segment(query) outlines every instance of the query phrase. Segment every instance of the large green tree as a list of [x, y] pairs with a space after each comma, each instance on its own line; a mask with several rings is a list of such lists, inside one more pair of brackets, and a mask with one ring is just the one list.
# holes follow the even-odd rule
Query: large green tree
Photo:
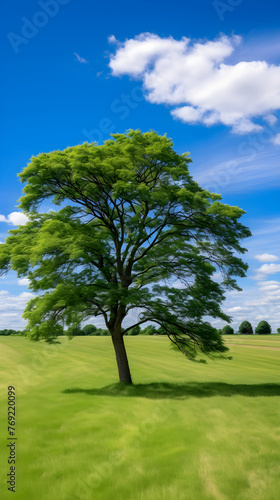
[[234, 329], [229, 325], [225, 325], [227, 326], [224, 326], [221, 332], [223, 335], [227, 334], [225, 335], [232, 334], [230, 335], [234, 334]]
[[249, 321], [245, 320], [240, 325], [238, 331], [239, 334], [253, 334], [253, 329], [251, 323]]
[[[24, 315], [28, 322], [27, 330], [31, 339], [52, 341], [67, 324], [69, 335], [82, 321], [101, 314], [111, 335], [116, 355], [120, 381], [131, 383], [131, 376], [124, 343], [124, 336], [133, 326], [151, 321], [159, 325], [176, 347], [193, 361], [199, 352], [209, 355], [222, 354], [227, 350], [219, 333], [205, 320], [205, 316], [231, 320], [220, 308], [226, 288], [240, 290], [234, 277], [246, 275], [247, 266], [236, 254], [246, 252], [239, 242], [252, 233], [238, 221], [245, 212], [237, 207], [220, 203], [221, 196], [202, 189], [189, 174], [188, 165], [191, 160], [188, 153], [180, 155], [175, 152], [171, 140], [152, 131], [147, 133], [132, 130], [125, 134], [115, 134], [102, 145], [89, 143], [32, 157], [31, 162], [19, 175], [22, 182], [26, 183], [19, 207], [29, 216], [29, 223], [11, 231], [5, 243], [0, 246], [0, 267], [4, 273], [11, 268], [17, 272], [19, 277], [28, 276], [32, 292], [41, 292], [27, 304]], [[123, 322], [130, 310], [140, 307], [142, 311], [135, 324], [123, 329]], [[222, 274], [222, 283], [218, 284], [212, 277], [217, 270]], [[50, 210], [49, 200], [62, 209]]]
[[255, 333], [258, 334], [262, 335], [267, 334], [271, 334], [272, 329], [270, 324], [265, 320], [262, 321], [261, 320], [255, 329]]

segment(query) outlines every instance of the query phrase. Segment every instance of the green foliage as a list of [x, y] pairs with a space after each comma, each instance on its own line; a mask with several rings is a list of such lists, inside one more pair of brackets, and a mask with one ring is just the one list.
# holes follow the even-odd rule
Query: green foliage
[[226, 325], [226, 326], [222, 328], [221, 332], [223, 335], [234, 334], [234, 330], [230, 325]]
[[248, 321], [243, 321], [240, 325], [238, 331], [239, 334], [253, 334], [253, 329], [251, 323]]
[[109, 336], [110, 334], [110, 333], [107, 329], [103, 329], [99, 328], [100, 329], [97, 329], [98, 334], [101, 336]]
[[78, 326], [70, 326], [67, 331], [67, 333], [70, 337], [75, 336], [85, 335], [80, 325], [76, 325]]
[[128, 329], [127, 335], [133, 336], [138, 335], [142, 332], [141, 331], [140, 325], [137, 325], [135, 326], [129, 330]]
[[[200, 353], [223, 354], [227, 350], [219, 332], [203, 319], [208, 316], [228, 321], [232, 319], [221, 310], [225, 289], [240, 289], [235, 279], [246, 275], [247, 266], [237, 254], [244, 254], [246, 249], [239, 244], [241, 240], [251, 235], [250, 231], [238, 221], [245, 212], [241, 209], [220, 203], [221, 196], [201, 188], [190, 176], [188, 166], [191, 160], [188, 154], [176, 154], [171, 140], [152, 131], [145, 133], [132, 130], [125, 134], [113, 134], [111, 139], [100, 145], [86, 143], [60, 151], [44, 153], [32, 158], [30, 163], [19, 175], [25, 186], [19, 207], [30, 217], [27, 224], [10, 231], [6, 243], [0, 246], [0, 267], [3, 273], [10, 269], [16, 271], [19, 277], [29, 277], [31, 291], [41, 293], [29, 301], [23, 316], [28, 320], [28, 335], [35, 340], [42, 338], [52, 341], [62, 331], [65, 324], [69, 335], [77, 334], [80, 324], [93, 316], [102, 316], [108, 330], [113, 338], [125, 333], [121, 328], [123, 320], [132, 309], [141, 308], [142, 312], [136, 325], [148, 322], [156, 323], [161, 330], [182, 353], [192, 360]], [[37, 212], [42, 203], [51, 200], [58, 206], [63, 203], [63, 208], [45, 213]], [[213, 276], [218, 269], [223, 277], [221, 285], [214, 281]], [[143, 333], [155, 332], [157, 327], [146, 327]], [[179, 278], [182, 284], [180, 288], [171, 285]]]
[[95, 327], [95, 329], [92, 329], [90, 333], [83, 333], [83, 335], [100, 336], [106, 336], [110, 335], [110, 332], [106, 329], [99, 328]]
[[84, 326], [82, 331], [83, 331], [84, 336], [85, 335], [94, 335], [94, 331], [95, 332], [97, 331], [97, 327], [95, 325], [91, 324], [88, 324]]
[[163, 327], [162, 329], [161, 325], [157, 330], [156, 334], [157, 333], [159, 335], [166, 335], [166, 333], [164, 329]]
[[271, 334], [272, 328], [271, 330], [271, 326], [267, 321], [263, 320], [262, 322], [261, 320], [255, 329], [255, 333], [258, 334], [262, 335], [267, 334]]
[[12, 329], [2, 329], [4, 330], [0, 330], [0, 335], [6, 336], [13, 335], [21, 335], [22, 333], [21, 331], [17, 331]]
[[277, 333], [279, 333], [280, 335], [280, 328], [277, 328]]
[[143, 329], [142, 329], [141, 333], [144, 335], [155, 335], [153, 334], [157, 333], [157, 329], [156, 326], [152, 325], [148, 325], [148, 326]]

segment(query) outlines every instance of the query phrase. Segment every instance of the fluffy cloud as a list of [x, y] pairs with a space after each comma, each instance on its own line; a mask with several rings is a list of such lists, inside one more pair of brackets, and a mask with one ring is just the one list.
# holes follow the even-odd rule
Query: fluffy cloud
[[18, 285], [23, 286], [28, 286], [30, 282], [31, 281], [27, 278], [23, 278], [18, 280]]
[[228, 309], [227, 310], [228, 313], [239, 312], [243, 311], [247, 311], [248, 309], [247, 307], [235, 306], [236, 307], [232, 307]]
[[11, 212], [6, 218], [5, 216], [0, 214], [0, 222], [5, 222], [11, 225], [18, 226], [26, 224], [28, 222], [28, 218], [24, 213], [20, 212]]
[[280, 257], [270, 254], [266, 253], [262, 253], [264, 254], [256, 255], [255, 258], [261, 262], [274, 262], [280, 259], [278, 258]]
[[[260, 281], [252, 287], [248, 286], [243, 292], [242, 294], [236, 293], [227, 293], [227, 298], [223, 308], [233, 319], [232, 325], [237, 332], [239, 326], [242, 321], [247, 320], [251, 322], [254, 329], [260, 321], [266, 319], [272, 326], [272, 330], [275, 334], [277, 328], [280, 326], [280, 281]], [[220, 320], [216, 320], [216, 325], [219, 329], [226, 324]], [[209, 319], [212, 325], [214, 325], [213, 321]]]
[[277, 281], [262, 281], [258, 283], [259, 286], [261, 291], [270, 292], [280, 291], [280, 283]]
[[35, 295], [29, 292], [24, 292], [16, 296], [11, 294], [7, 290], [2, 290], [0, 293], [0, 320], [1, 328], [5, 328], [20, 329], [24, 328], [26, 323], [22, 318], [22, 314], [27, 302]]
[[264, 279], [266, 275], [275, 274], [279, 272], [280, 272], [280, 264], [271, 263], [269, 264], [264, 264], [258, 269], [257, 270], [257, 277], [256, 275], [255, 279]]
[[272, 114], [268, 114], [268, 115], [264, 117], [264, 120], [272, 127], [276, 124], [278, 120], [276, 116]]
[[275, 123], [274, 110], [280, 109], [280, 67], [269, 64], [265, 61], [241, 61], [235, 64], [225, 64], [226, 59], [232, 54], [242, 38], [238, 36], [222, 36], [214, 41], [194, 42], [184, 37], [178, 41], [171, 37], [163, 38], [151, 33], [145, 33], [119, 44], [112, 35], [109, 41], [118, 43], [115, 55], [111, 56], [109, 65], [114, 76], [128, 75], [134, 78], [142, 79], [147, 100], [153, 103], [177, 106], [171, 112], [172, 116], [187, 123], [201, 123], [208, 126], [219, 124], [230, 126], [235, 133], [242, 134], [256, 132], [263, 128], [260, 124], [253, 122], [254, 118], [262, 118], [269, 123]]

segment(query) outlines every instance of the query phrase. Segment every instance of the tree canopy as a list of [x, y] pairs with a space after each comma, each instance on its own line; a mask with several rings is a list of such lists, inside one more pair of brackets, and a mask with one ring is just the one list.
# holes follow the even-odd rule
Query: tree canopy
[[253, 334], [253, 329], [251, 323], [249, 321], [245, 320], [240, 325], [238, 331], [239, 334]]
[[234, 334], [234, 329], [229, 325], [227, 325], [223, 327], [221, 332], [223, 335]]
[[271, 334], [272, 329], [270, 324], [265, 320], [261, 321], [260, 321], [255, 329], [255, 333], [258, 334], [262, 335], [267, 334]]
[[95, 325], [91, 324], [88, 324], [84, 326], [82, 332], [86, 335], [90, 335], [97, 331], [97, 327]]
[[[19, 207], [29, 218], [27, 224], [10, 231], [5, 244], [0, 245], [0, 267], [3, 273], [12, 268], [20, 277], [29, 277], [31, 290], [39, 294], [30, 300], [24, 313], [30, 338], [53, 340], [67, 325], [69, 336], [85, 319], [101, 315], [111, 335], [117, 358], [120, 380], [131, 383], [131, 378], [123, 338], [135, 325], [150, 322], [157, 324], [179, 350], [193, 361], [200, 352], [207, 354], [222, 354], [227, 350], [219, 333], [205, 320], [206, 316], [228, 321], [232, 320], [220, 308], [226, 289], [240, 289], [234, 277], [245, 277], [248, 265], [236, 254], [244, 254], [246, 250], [239, 241], [251, 235], [250, 230], [238, 221], [245, 212], [240, 208], [220, 203], [221, 196], [202, 189], [189, 174], [190, 153], [177, 154], [170, 139], [153, 131], [145, 133], [131, 130], [125, 134], [115, 134], [102, 145], [88, 143], [32, 157], [30, 163], [18, 176], [25, 185]], [[123, 320], [133, 308], [141, 308], [141, 314], [133, 326], [124, 328]], [[219, 270], [223, 280], [218, 284], [212, 276]], [[50, 211], [49, 200], [62, 208]]]

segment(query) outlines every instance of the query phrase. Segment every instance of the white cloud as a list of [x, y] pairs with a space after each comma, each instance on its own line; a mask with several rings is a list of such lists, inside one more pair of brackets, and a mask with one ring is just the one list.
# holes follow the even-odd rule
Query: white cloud
[[113, 35], [112, 35], [108, 37], [108, 42], [113, 44], [118, 43], [118, 42], [115, 36]]
[[[123, 43], [119, 43], [115, 54], [111, 56], [109, 65], [114, 76], [120, 76], [126, 74], [132, 77], [143, 80], [147, 100], [154, 103], [178, 106], [170, 112], [174, 117], [188, 123], [201, 123], [208, 126], [220, 123], [232, 127], [233, 132], [240, 134], [256, 132], [264, 128], [251, 120], [262, 117], [269, 123], [275, 123], [273, 111], [280, 108], [280, 67], [270, 64], [263, 60], [249, 61], [240, 61], [235, 64], [226, 64], [225, 60], [234, 53], [235, 49], [242, 39], [238, 36], [228, 37], [224, 35], [214, 41], [194, 42], [184, 37], [178, 41], [171, 37], [163, 38], [151, 33], [144, 33], [132, 39], [128, 39]], [[111, 36], [110, 41], [116, 41], [115, 37]]]
[[28, 299], [28, 300], [32, 298], [33, 296], [34, 298], [34, 294], [30, 292], [22, 292], [19, 296], [19, 298], [24, 300]]
[[18, 280], [18, 285], [23, 286], [28, 286], [30, 282], [31, 281], [27, 278], [23, 278]]
[[267, 114], [269, 115], [264, 116], [264, 120], [269, 124], [267, 125], [274, 126], [277, 122], [278, 120], [276, 116], [272, 114]]
[[1, 319], [6, 318], [4, 319], [11, 318], [17, 318], [18, 314], [17, 316], [17, 313], [0, 313], [0, 317]]
[[222, 273], [220, 271], [216, 271], [212, 276], [212, 279], [217, 282], [220, 283], [222, 282], [223, 278]]
[[260, 298], [253, 300], [246, 301], [245, 304], [247, 306], [257, 307], [258, 311], [261, 306], [266, 308], [266, 312], [268, 312], [268, 307], [273, 307], [273, 314], [275, 311], [275, 305], [279, 303], [280, 293], [277, 295], [269, 295], [269, 294], [261, 296]]
[[[249, 263], [248, 278], [236, 280], [243, 289], [242, 293], [235, 290], [226, 292], [226, 300], [221, 308], [233, 318], [232, 325], [236, 332], [242, 320], [247, 320], [251, 322], [254, 329], [260, 320], [266, 319], [271, 324], [274, 334], [280, 326], [280, 274], [276, 274], [280, 261], [280, 259], [274, 263], [262, 261], [256, 266], [255, 256], [271, 255], [275, 256], [279, 255], [280, 241], [280, 219], [276, 217], [270, 218], [249, 218], [246, 225], [251, 228], [253, 235], [244, 245], [249, 250], [244, 259]], [[223, 327], [226, 323], [219, 320], [218, 328]], [[258, 276], [259, 270], [253, 268], [260, 267], [263, 273]], [[263, 267], [263, 264], [270, 267]], [[269, 264], [273, 264], [272, 268]], [[210, 317], [209, 321], [212, 322]]]
[[280, 282], [276, 281], [262, 281], [258, 283], [259, 286], [261, 291], [270, 292], [272, 292], [280, 290]]
[[75, 56], [77, 61], [84, 64], [86, 64], [89, 62], [84, 58], [79, 55], [80, 54], [74, 53], [74, 54]]
[[255, 259], [259, 260], [261, 262], [274, 262], [280, 259], [278, 258], [280, 257], [271, 254], [265, 253], [258, 255], [255, 256]]
[[267, 285], [274, 285], [280, 287], [280, 282], [278, 281], [272, 280], [268, 280], [270, 281], [262, 281], [258, 283], [257, 284], [262, 287], [263, 287]]
[[237, 306], [227, 309], [227, 312], [231, 313], [233, 312], [246, 311], [249, 309], [246, 307]]
[[258, 269], [257, 270], [257, 276], [253, 279], [264, 279], [266, 275], [275, 274], [279, 272], [280, 272], [280, 264], [271, 263], [269, 264], [264, 264]]
[[171, 111], [171, 115], [186, 122], [193, 123], [197, 122], [201, 120], [204, 112], [191, 106], [183, 106], [183, 107], [175, 109], [176, 110]]
[[280, 133], [279, 133], [275, 135], [271, 140], [272, 143], [276, 145], [280, 145]]
[[172, 287], [179, 289], [184, 289], [185, 287], [184, 283], [182, 283], [179, 279], [177, 280], [176, 281], [172, 283]]
[[18, 226], [26, 224], [28, 222], [28, 218], [24, 213], [20, 212], [11, 212], [6, 218], [5, 216], [0, 214], [0, 222], [5, 222], [11, 225]]
[[34, 294], [27, 292], [23, 292], [16, 296], [11, 294], [5, 290], [0, 291], [0, 320], [1, 328], [3, 329], [7, 328], [22, 329], [25, 327], [26, 321], [22, 319], [22, 314], [27, 302], [34, 297]]

